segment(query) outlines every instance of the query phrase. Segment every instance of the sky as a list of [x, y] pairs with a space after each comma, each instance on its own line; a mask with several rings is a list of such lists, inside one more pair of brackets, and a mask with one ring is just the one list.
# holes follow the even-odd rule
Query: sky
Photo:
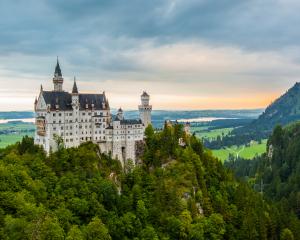
[[64, 79], [64, 90], [70, 91], [75, 75], [79, 92], [105, 92], [109, 99], [111, 107], [122, 107], [126, 109], [136, 109], [139, 102], [140, 95], [144, 89], [151, 95], [151, 102], [154, 109], [228, 109], [263, 108], [300, 80], [300, 1], [290, 0], [127, 0], [0, 0], [0, 111], [21, 110], [32, 110], [35, 97], [39, 94], [40, 84], [47, 90], [53, 90], [52, 80], [57, 56], [58, 56]]

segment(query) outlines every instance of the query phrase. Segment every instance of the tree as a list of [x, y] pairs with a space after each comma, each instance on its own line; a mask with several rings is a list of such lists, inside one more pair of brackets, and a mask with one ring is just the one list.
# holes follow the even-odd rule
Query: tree
[[73, 225], [70, 229], [67, 235], [66, 240], [82, 240], [86, 239], [84, 237], [84, 235], [77, 225]]
[[283, 229], [283, 230], [280, 235], [280, 240], [294, 240], [294, 236], [292, 232], [287, 228]]
[[147, 227], [143, 229], [139, 235], [140, 240], [157, 240], [159, 239], [153, 227], [148, 225], [149, 226], [145, 226]]
[[98, 217], [94, 217], [91, 222], [87, 225], [85, 231], [86, 239], [89, 240], [111, 240], [108, 230], [106, 227]]

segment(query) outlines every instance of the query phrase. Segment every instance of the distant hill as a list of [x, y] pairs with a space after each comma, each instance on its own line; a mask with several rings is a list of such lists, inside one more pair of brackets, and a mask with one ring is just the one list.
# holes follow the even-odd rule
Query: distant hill
[[34, 116], [34, 112], [30, 111], [8, 111], [4, 112], [6, 111], [1, 112], [0, 110], [0, 119], [18, 119], [33, 118]]
[[248, 143], [252, 140], [256, 140], [256, 141], [267, 138], [269, 137], [271, 133], [273, 128], [277, 125], [281, 125], [283, 126], [298, 120], [300, 120], [300, 83], [297, 83], [285, 93], [268, 106], [265, 110], [259, 117], [248, 124], [233, 130], [230, 135], [227, 136], [222, 139], [219, 139], [215, 141], [205, 143], [206, 147], [213, 149], [218, 149], [224, 147], [224, 146], [241, 145]]
[[[165, 120], [178, 120], [180, 119], [188, 121], [191, 119], [204, 118], [214, 118], [218, 119], [217, 125], [222, 125], [228, 126], [228, 120], [234, 121], [236, 119], [245, 119], [250, 121], [258, 117], [262, 113], [263, 109], [244, 109], [240, 110], [176, 110], [178, 111], [170, 110], [152, 110], [152, 123], [155, 128], [161, 128], [164, 124]], [[1, 112], [0, 110], [0, 119], [19, 119], [34, 118], [34, 112], [27, 111]], [[138, 110], [125, 110], [125, 118], [138, 118], [139, 114]], [[112, 114], [116, 114], [116, 109], [112, 109]]]
[[260, 115], [258, 119], [252, 122], [251, 125], [254, 128], [263, 130], [268, 132], [272, 131], [273, 127], [278, 124], [285, 125], [292, 122], [300, 119], [300, 83], [296, 83], [293, 87], [267, 107], [265, 111]]

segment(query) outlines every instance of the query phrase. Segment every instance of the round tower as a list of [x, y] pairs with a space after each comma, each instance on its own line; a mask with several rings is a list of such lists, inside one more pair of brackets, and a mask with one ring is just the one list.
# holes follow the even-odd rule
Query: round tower
[[140, 118], [145, 127], [147, 127], [150, 123], [151, 125], [151, 115], [152, 107], [153, 106], [149, 105], [150, 96], [146, 93], [148, 92], [144, 91], [141, 96], [141, 105], [138, 106], [139, 110]]

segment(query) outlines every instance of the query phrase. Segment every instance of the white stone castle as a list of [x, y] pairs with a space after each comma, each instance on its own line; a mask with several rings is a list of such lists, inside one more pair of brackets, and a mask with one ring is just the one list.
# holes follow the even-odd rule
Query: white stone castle
[[35, 101], [34, 107], [36, 116], [36, 123], [35, 144], [42, 145], [46, 152], [54, 151], [58, 148], [57, 139], [62, 140], [65, 147], [75, 147], [84, 142], [91, 141], [99, 145], [102, 152], [110, 154], [121, 161], [122, 165], [129, 159], [133, 160], [134, 164], [137, 159], [138, 145], [144, 140], [144, 130], [151, 122], [151, 115], [152, 107], [149, 103], [150, 96], [145, 91], [141, 96], [141, 103], [138, 107], [140, 115], [140, 119], [125, 119], [121, 107], [115, 116], [111, 115], [109, 104], [104, 92], [100, 94], [89, 94], [79, 93], [75, 78], [73, 88], [71, 93], [63, 91], [63, 78], [58, 60], [53, 77], [54, 90], [50, 91], [43, 91], [42, 85], [38, 97]]

